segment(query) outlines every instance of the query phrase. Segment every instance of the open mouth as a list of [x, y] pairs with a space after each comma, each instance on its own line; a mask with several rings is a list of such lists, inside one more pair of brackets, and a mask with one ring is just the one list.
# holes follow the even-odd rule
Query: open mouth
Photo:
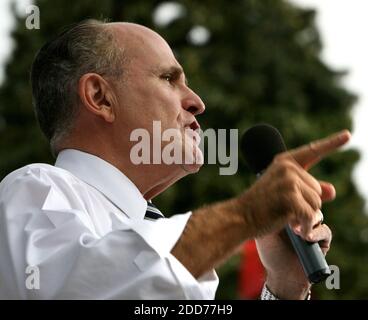
[[196, 145], [199, 145], [201, 139], [199, 133], [200, 126], [197, 121], [194, 121], [184, 126], [185, 133], [192, 139], [194, 140]]

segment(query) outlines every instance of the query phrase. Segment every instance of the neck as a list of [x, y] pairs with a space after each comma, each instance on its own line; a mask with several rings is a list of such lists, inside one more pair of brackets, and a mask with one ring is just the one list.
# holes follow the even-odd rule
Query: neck
[[150, 200], [161, 193], [178, 180], [188, 174], [179, 165], [151, 164], [142, 164], [136, 165], [131, 162], [129, 157], [119, 156], [129, 154], [129, 148], [126, 150], [121, 150], [118, 154], [108, 149], [107, 144], [102, 144], [102, 147], [98, 148], [95, 140], [93, 146], [78, 144], [74, 139], [72, 143], [64, 143], [59, 150], [68, 149], [76, 149], [96, 156], [106, 161], [115, 167], [130, 179], [136, 186], [146, 200]]

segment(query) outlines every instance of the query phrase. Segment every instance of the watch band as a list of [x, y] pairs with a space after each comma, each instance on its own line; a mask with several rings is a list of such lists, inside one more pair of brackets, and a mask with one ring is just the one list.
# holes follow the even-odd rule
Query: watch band
[[260, 299], [263, 300], [281, 300], [276, 296], [267, 288], [266, 284], [265, 283], [264, 286], [263, 286]]
[[[264, 285], [261, 294], [260, 299], [263, 300], [281, 300], [280, 298], [275, 295], [270, 291], [266, 285], [265, 283]], [[306, 296], [305, 300], [311, 300], [311, 290], [309, 290], [307, 297]]]

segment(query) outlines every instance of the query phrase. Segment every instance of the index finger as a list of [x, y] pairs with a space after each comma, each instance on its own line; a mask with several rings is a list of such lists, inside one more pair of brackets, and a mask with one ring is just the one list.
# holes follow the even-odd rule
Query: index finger
[[308, 169], [315, 164], [321, 160], [321, 159], [345, 144], [350, 140], [351, 135], [348, 130], [344, 130], [329, 136], [323, 139], [314, 141], [308, 144], [292, 150], [291, 149], [290, 153], [293, 157], [304, 169]]

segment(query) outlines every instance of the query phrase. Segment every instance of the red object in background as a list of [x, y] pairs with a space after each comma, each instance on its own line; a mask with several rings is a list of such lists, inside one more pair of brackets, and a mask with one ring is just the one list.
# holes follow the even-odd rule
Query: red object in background
[[264, 282], [265, 275], [263, 266], [260, 261], [255, 242], [254, 240], [249, 240], [243, 245], [242, 258], [239, 275], [239, 295], [241, 299], [259, 299], [261, 292]]

